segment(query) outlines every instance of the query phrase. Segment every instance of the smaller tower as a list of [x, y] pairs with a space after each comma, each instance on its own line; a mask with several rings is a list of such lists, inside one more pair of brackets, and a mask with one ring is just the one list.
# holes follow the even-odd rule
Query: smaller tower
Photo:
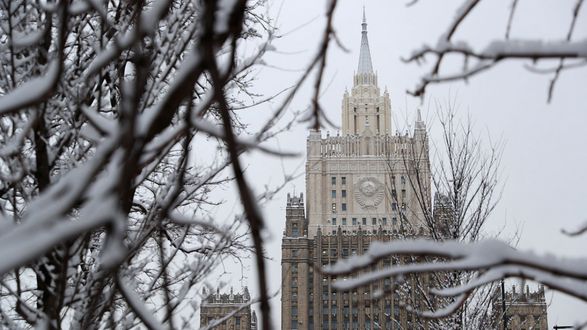
[[257, 328], [257, 319], [256, 312], [254, 311], [252, 311], [251, 328], [251, 330], [257, 330], [258, 326]]
[[451, 234], [451, 229], [454, 225], [455, 219], [454, 209], [448, 196], [443, 194], [437, 191], [434, 196], [434, 204], [433, 213], [434, 223], [437, 235], [436, 239], [447, 240], [452, 239]]
[[310, 324], [311, 319], [308, 314], [308, 300], [311, 290], [310, 278], [307, 274], [312, 268], [309, 258], [311, 245], [308, 236], [308, 225], [305, 217], [304, 202], [304, 195], [292, 196], [288, 193], [286, 208], [286, 227], [282, 241], [282, 258], [281, 262], [282, 270], [281, 274], [282, 278], [282, 294], [281, 298], [282, 314], [282, 324], [281, 329], [314, 329]]
[[428, 156], [429, 148], [427, 132], [426, 125], [422, 118], [421, 111], [418, 107], [417, 112], [417, 116], [414, 127], [414, 141], [416, 144], [416, 157], [422, 161], [428, 161]]
[[[529, 286], [520, 286], [520, 291], [516, 291], [516, 285], [513, 285], [512, 290], [505, 294], [506, 315], [507, 329], [529, 329], [548, 330], [547, 309], [547, 305], [545, 297], [544, 286], [540, 286], [535, 290], [530, 290]], [[500, 290], [496, 290], [494, 294], [493, 301], [492, 321], [495, 329], [500, 330], [504, 329], [503, 320], [501, 294]]]
[[305, 236], [307, 235], [307, 225], [305, 217], [304, 202], [303, 192], [299, 197], [295, 196], [292, 197], [288, 192], [287, 198], [286, 211], [286, 221], [285, 236], [288, 237], [293, 237], [293, 238]]
[[[215, 329], [222, 330], [247, 330], [256, 329], [256, 319], [254, 325], [252, 318], [255, 317], [251, 309], [249, 292], [246, 286], [243, 293], [235, 293], [231, 286], [229, 293], [221, 293], [218, 287], [215, 293], [208, 294], [208, 290], [203, 290], [203, 294], [207, 295], [200, 306], [200, 327], [204, 327], [213, 324], [215, 324], [221, 320], [224, 320], [215, 326]], [[230, 317], [225, 319], [230, 313], [234, 314]]]

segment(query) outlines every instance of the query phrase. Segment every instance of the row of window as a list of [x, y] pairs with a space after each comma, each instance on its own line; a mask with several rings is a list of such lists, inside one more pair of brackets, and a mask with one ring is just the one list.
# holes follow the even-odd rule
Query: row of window
[[[345, 190], [341, 190], [341, 196], [342, 198], [346, 198], [347, 196], [347, 191]], [[337, 196], [337, 192], [336, 190], [332, 190], [331, 192], [331, 196], [332, 198], [336, 198]]]
[[[337, 178], [336, 176], [332, 176], [331, 178], [331, 182], [332, 186], [336, 186], [337, 182]], [[347, 183], [346, 177], [345, 176], [341, 176], [343, 177], [340, 177], [341, 181], [341, 185], [346, 185]], [[404, 185], [406, 184], [406, 180], [405, 176], [402, 175], [400, 178], [400, 181], [402, 185]], [[395, 176], [392, 176], [391, 181], [392, 183], [395, 182]]]
[[[337, 203], [332, 203], [332, 213], [337, 213]], [[341, 203], [341, 211], [347, 211], [347, 203]]]
[[[374, 235], [378, 234], [378, 230], [377, 229], [376, 229], [369, 230], [364, 230], [360, 231], [354, 230], [342, 230], [342, 234], [344, 235], [351, 234], [356, 235], [357, 233], [361, 233], [364, 235], [370, 235], [370, 234]], [[399, 231], [395, 229], [391, 230], [384, 229], [382, 232], [383, 235], [388, 235], [394, 234], [394, 235], [399, 233]], [[329, 233], [332, 235], [337, 235], [337, 230], [333, 230]]]
[[[358, 218], [352, 218], [351, 221], [351, 225], [360, 225], [358, 224], [367, 225], [369, 220], [365, 217], [363, 217], [360, 222], [359, 220], [358, 222]], [[340, 219], [340, 225], [344, 226], [348, 224], [347, 222], [347, 218], [344, 217]], [[331, 220], [331, 224], [334, 225], [338, 225], [339, 223], [337, 218], [333, 217]], [[381, 220], [380, 224], [383, 225], [387, 225], [388, 223], [387, 218], [383, 217]], [[373, 225], [377, 225], [377, 218], [371, 218], [371, 220], [370, 224]], [[395, 225], [397, 224], [397, 218], [393, 216], [392, 220], [392, 224]]]
[[[331, 183], [334, 187], [337, 183], [337, 177], [333, 177], [335, 176], [331, 177]], [[341, 185], [346, 185], [346, 177], [342, 176], [344, 177], [341, 177]]]
[[[331, 206], [332, 210], [332, 213], [337, 213], [337, 203], [333, 202]], [[347, 203], [341, 203], [341, 210], [342, 212], [346, 212], [347, 210]], [[398, 209], [398, 203], [394, 202], [392, 204], [392, 211], [397, 211]], [[401, 207], [402, 211], [405, 211], [406, 207], [406, 203], [401, 203]]]

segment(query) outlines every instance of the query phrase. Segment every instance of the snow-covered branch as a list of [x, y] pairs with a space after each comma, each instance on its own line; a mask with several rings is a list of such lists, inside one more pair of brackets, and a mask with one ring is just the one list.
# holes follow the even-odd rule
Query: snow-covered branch
[[[465, 283], [456, 283], [453, 287], [440, 288], [430, 291], [435, 295], [445, 297], [457, 297], [458, 301], [478, 288], [504, 278], [515, 277], [529, 279], [578, 298], [587, 302], [587, 260], [583, 258], [563, 258], [550, 255], [538, 255], [529, 251], [519, 251], [498, 240], [488, 240], [471, 243], [452, 241], [438, 242], [425, 239], [414, 240], [372, 243], [366, 254], [339, 261], [334, 265], [324, 267], [323, 271], [329, 275], [348, 275], [362, 270], [362, 274], [350, 279], [339, 280], [334, 285], [337, 290], [349, 290], [370, 284], [374, 281], [390, 277], [399, 278], [411, 274], [463, 271], [474, 272], [475, 276]], [[393, 256], [414, 256], [418, 258], [416, 262], [397, 264], [385, 269], [371, 271], [367, 268], [382, 259]], [[446, 313], [436, 311], [428, 316], [440, 316]], [[449, 306], [447, 310], [456, 311]]]
[[[426, 45], [412, 52], [404, 61], [410, 63], [423, 63], [428, 56], [435, 56], [434, 63], [428, 73], [424, 74], [417, 86], [408, 92], [415, 96], [422, 96], [430, 84], [446, 82], [457, 80], [466, 80], [470, 77], [492, 68], [502, 61], [513, 59], [526, 59], [534, 61], [541, 60], [550, 60], [555, 59], [559, 60], [559, 66], [549, 86], [548, 93], [548, 100], [551, 99], [554, 86], [564, 66], [564, 60], [571, 59], [587, 60], [587, 39], [571, 40], [578, 19], [583, 0], [577, 0], [571, 12], [570, 19], [570, 26], [566, 37], [556, 40], [526, 39], [510, 39], [514, 16], [517, 6], [517, 1], [514, 1], [511, 7], [504, 40], [492, 40], [486, 46], [476, 50], [465, 40], [455, 41], [453, 36], [462, 29], [462, 22], [473, 15], [473, 10], [482, 0], [465, 0], [456, 12], [453, 20], [434, 46]], [[442, 73], [443, 59], [452, 55], [460, 55], [463, 59], [463, 70], [452, 73]]]

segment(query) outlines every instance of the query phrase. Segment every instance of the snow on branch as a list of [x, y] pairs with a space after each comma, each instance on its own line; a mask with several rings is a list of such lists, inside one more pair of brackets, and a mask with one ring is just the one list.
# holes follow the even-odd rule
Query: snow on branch
[[456, 42], [441, 42], [434, 47], [425, 46], [420, 49], [413, 52], [411, 56], [403, 61], [410, 62], [419, 60], [424, 56], [428, 54], [434, 54], [438, 55], [442, 54], [457, 53], [484, 60], [492, 60], [496, 61], [508, 58], [521, 58], [538, 59], [561, 58], [587, 58], [587, 39], [583, 39], [578, 41], [563, 41], [559, 40], [555, 41], [531, 40], [495, 40], [488, 44], [485, 48], [480, 51], [476, 51], [464, 41]]
[[48, 97], [57, 83], [58, 82], [61, 70], [61, 59], [54, 59], [49, 64], [45, 73], [41, 76], [33, 78], [6, 94], [0, 97], [0, 115], [5, 115], [19, 110], [35, 104], [40, 101]]
[[[468, 18], [481, 0], [465, 0], [455, 12], [455, 17], [444, 33], [440, 35], [435, 46], [425, 45], [419, 49], [413, 51], [411, 55], [402, 61], [409, 63], [422, 63], [428, 55], [436, 56], [434, 63], [428, 73], [424, 74], [417, 86], [408, 92], [415, 96], [423, 96], [428, 85], [435, 83], [439, 83], [457, 80], [466, 80], [470, 77], [493, 67], [500, 61], [510, 59], [528, 59], [534, 61], [542, 59], [559, 59], [559, 65], [549, 86], [548, 93], [548, 101], [552, 96], [552, 91], [561, 71], [565, 67], [563, 61], [567, 59], [587, 59], [587, 39], [571, 40], [580, 10], [584, 0], [577, 0], [569, 16], [570, 26], [566, 37], [550, 41], [546, 40], [514, 39], [510, 38], [514, 15], [517, 7], [517, 0], [512, 3], [506, 29], [505, 40], [493, 40], [479, 50], [473, 49], [468, 41], [454, 41], [453, 36], [462, 29], [462, 22]], [[447, 56], [455, 54], [464, 56], [462, 71], [449, 74], [441, 73], [443, 66], [443, 59]], [[469, 63], [471, 59], [478, 60], [470, 67]]]
[[436, 47], [425, 46], [418, 50], [414, 51], [410, 57], [403, 60], [406, 62], [421, 62], [425, 56], [431, 54], [436, 55], [439, 63], [442, 56], [453, 54], [460, 54], [466, 57], [478, 59], [480, 61], [470, 69], [466, 66], [463, 71], [450, 74], [440, 74], [436, 71], [425, 75], [420, 83], [410, 94], [417, 96], [423, 95], [427, 86], [431, 83], [437, 83], [458, 80], [464, 80], [480, 72], [493, 67], [496, 63], [505, 59], [530, 59], [534, 60], [543, 59], [587, 59], [587, 39], [583, 39], [578, 41], [564, 41], [560, 40], [554, 41], [530, 40], [494, 40], [483, 49], [479, 51], [474, 50], [470, 45], [465, 42], [439, 42]]
[[498, 240], [488, 240], [471, 243], [465, 243], [454, 241], [439, 242], [423, 239], [391, 242], [373, 242], [366, 254], [339, 261], [335, 264], [323, 268], [324, 273], [334, 276], [352, 274], [365, 269], [382, 259], [391, 256], [410, 256], [418, 258], [418, 262], [394, 265], [380, 270], [368, 271], [354, 278], [335, 281], [334, 287], [338, 290], [351, 290], [388, 277], [400, 277], [410, 274], [461, 271], [472, 271], [476, 274], [469, 282], [457, 284], [453, 287], [431, 290], [433, 294], [441, 296], [460, 296], [465, 295], [482, 286], [506, 277], [520, 277], [533, 280], [583, 300], [587, 302], [587, 258], [562, 258], [549, 255], [537, 255], [531, 252], [519, 251]]

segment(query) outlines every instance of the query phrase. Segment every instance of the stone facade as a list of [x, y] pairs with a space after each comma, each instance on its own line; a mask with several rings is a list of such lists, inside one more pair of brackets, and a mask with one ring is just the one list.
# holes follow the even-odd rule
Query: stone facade
[[[408, 277], [403, 284], [398, 284], [391, 278], [377, 281], [366, 287], [339, 293], [331, 288], [333, 279], [320, 273], [321, 267], [353, 255], [365, 253], [372, 241], [387, 241], [427, 235], [423, 220], [422, 203], [431, 203], [428, 140], [425, 126], [419, 114], [412, 134], [391, 134], [392, 111], [389, 92], [381, 93], [372, 64], [368, 46], [366, 24], [364, 19], [358, 70], [354, 76], [352, 91], [344, 93], [342, 104], [342, 134], [324, 136], [320, 131], [310, 131], [307, 141], [306, 183], [306, 197], [288, 195], [286, 209], [286, 226], [282, 242], [282, 329], [428, 329], [428, 323], [407, 312], [405, 305], [420, 308], [422, 291], [411, 288], [427, 288], [428, 276]], [[379, 269], [402, 260], [388, 258], [371, 267]], [[421, 185], [411, 185], [418, 180]], [[418, 186], [419, 191], [414, 191], [413, 186]]]
[[[400, 235], [397, 231], [386, 229], [381, 225], [375, 231], [364, 229], [360, 224], [353, 230], [342, 231], [345, 226], [341, 225], [333, 232], [323, 232], [321, 227], [317, 228], [316, 235], [310, 238], [306, 235], [307, 229], [304, 213], [303, 195], [298, 196], [288, 196], [286, 229], [282, 245], [282, 329], [380, 329], [414, 329], [427, 328], [426, 321], [417, 319], [415, 315], [407, 312], [403, 305], [407, 303], [414, 307], [420, 307], [421, 297], [418, 291], [408, 289], [416, 286], [415, 279], [411, 277], [406, 280], [408, 285], [392, 291], [393, 279], [389, 278], [375, 282], [366, 287], [350, 291], [338, 292], [331, 288], [333, 278], [318, 273], [320, 268], [342, 258], [364, 253], [372, 241], [386, 241], [405, 238], [406, 234]], [[371, 269], [381, 269], [402, 260], [388, 258], [380, 262]], [[424, 275], [417, 280], [426, 287], [427, 279]], [[410, 237], [417, 237], [418, 233], [409, 233]]]
[[[257, 319], [254, 311], [251, 311], [250, 300], [250, 296], [247, 288], [245, 287], [244, 292], [235, 294], [234, 295], [232, 287], [229, 294], [223, 294], [217, 289], [216, 293], [208, 296], [202, 303], [200, 310], [200, 327], [208, 326], [216, 322], [221, 322], [213, 329], [224, 330], [257, 330]], [[225, 319], [230, 313], [235, 314]]]
[[[548, 330], [547, 313], [547, 307], [544, 289], [543, 285], [537, 291], [530, 291], [529, 286], [521, 286], [518, 291], [514, 284], [511, 291], [506, 292], [505, 307], [505, 312], [507, 325], [507, 329], [527, 330], [525, 329]], [[503, 330], [503, 308], [501, 296], [499, 289], [495, 294], [493, 301], [493, 315], [494, 329]]]

